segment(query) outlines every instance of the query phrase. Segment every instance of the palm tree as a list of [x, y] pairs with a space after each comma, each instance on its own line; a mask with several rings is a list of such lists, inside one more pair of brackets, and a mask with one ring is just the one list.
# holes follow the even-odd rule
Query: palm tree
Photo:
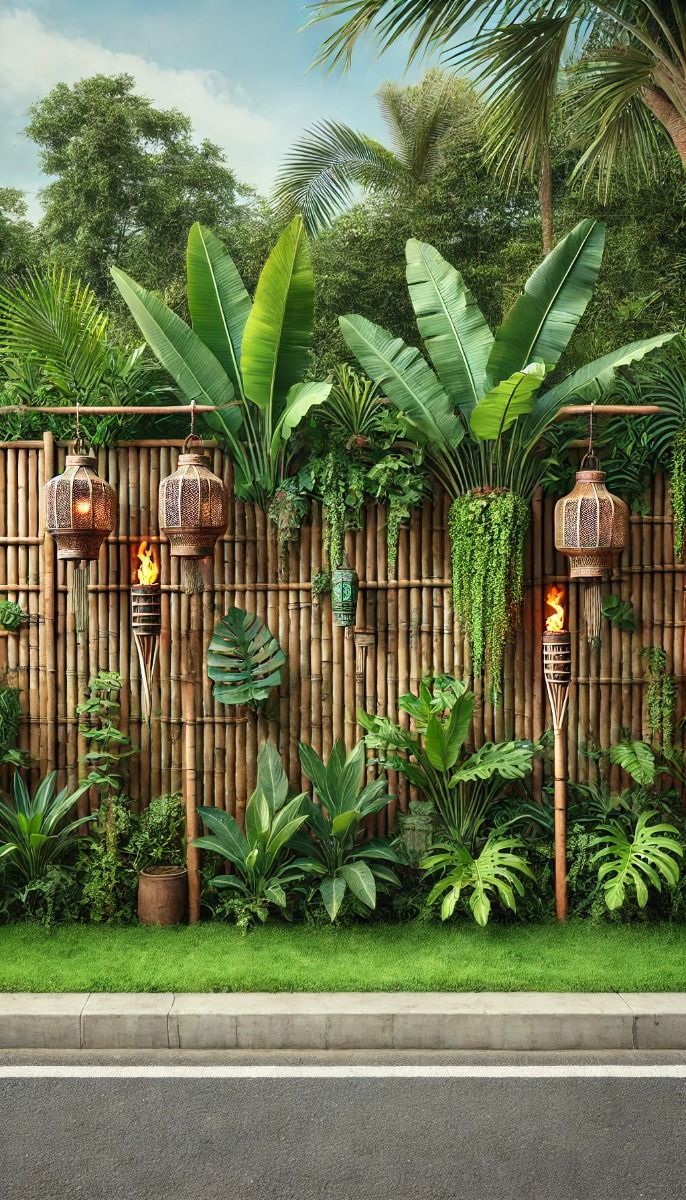
[[[686, 170], [686, 11], [682, 0], [384, 0], [321, 0], [313, 6], [312, 22], [338, 17], [342, 23], [325, 39], [318, 60], [332, 65], [349, 63], [357, 40], [369, 31], [383, 51], [400, 37], [412, 35], [410, 58], [441, 45], [450, 61], [477, 70], [489, 100], [489, 155], [497, 168], [514, 176], [544, 160], [560, 71], [568, 58], [577, 57], [564, 76], [568, 134], [582, 152], [575, 172], [597, 173], [599, 189], [606, 194], [620, 151], [630, 150], [642, 172], [652, 173], [669, 137]], [[456, 48], [456, 39], [469, 32], [469, 44]], [[472, 33], [474, 21], [480, 22], [475, 37]]]
[[404, 87], [386, 81], [377, 92], [378, 103], [391, 135], [392, 148], [388, 148], [368, 135], [335, 121], [322, 121], [306, 131], [290, 149], [278, 174], [275, 190], [275, 203], [286, 218], [299, 211], [309, 232], [316, 233], [328, 224], [341, 209], [353, 199], [356, 186], [368, 191], [412, 192], [430, 181], [440, 168], [442, 144], [449, 133], [475, 128], [476, 99], [469, 85], [434, 68], [416, 86]]

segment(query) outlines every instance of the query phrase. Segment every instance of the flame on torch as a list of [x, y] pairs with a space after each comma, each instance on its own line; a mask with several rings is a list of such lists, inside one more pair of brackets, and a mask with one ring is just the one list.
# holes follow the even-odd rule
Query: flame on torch
[[563, 587], [559, 585], [551, 585], [548, 589], [545, 596], [545, 601], [546, 609], [550, 610], [546, 618], [546, 632], [552, 633], [565, 631], [565, 592]]
[[147, 586], [151, 586], [157, 582], [159, 575], [159, 569], [157, 563], [153, 546], [148, 542], [144, 540], [139, 545], [136, 556], [140, 563], [137, 574], [139, 584]]

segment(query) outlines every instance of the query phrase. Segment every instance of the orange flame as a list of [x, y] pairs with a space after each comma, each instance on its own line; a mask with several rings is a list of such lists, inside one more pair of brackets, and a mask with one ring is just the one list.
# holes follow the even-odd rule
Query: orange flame
[[551, 610], [546, 617], [546, 632], [562, 632], [565, 627], [565, 593], [564, 588], [558, 585], [551, 585], [548, 589], [545, 596], [545, 604], [547, 609]]
[[159, 568], [157, 563], [154, 549], [151, 544], [144, 540], [139, 545], [136, 557], [137, 557], [140, 563], [137, 574], [139, 584], [149, 586], [154, 584], [158, 581], [159, 573]]

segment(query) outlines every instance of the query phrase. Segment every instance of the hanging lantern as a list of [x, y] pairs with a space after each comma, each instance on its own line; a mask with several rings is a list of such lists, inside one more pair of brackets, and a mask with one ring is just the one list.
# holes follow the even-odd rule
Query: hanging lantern
[[77, 443], [75, 453], [66, 455], [65, 471], [45, 484], [45, 514], [46, 528], [57, 542], [57, 559], [81, 561], [97, 560], [101, 545], [115, 527], [115, 494], [110, 485], [98, 477], [96, 459], [83, 451], [83, 446]]
[[355, 625], [357, 603], [359, 588], [359, 578], [355, 570], [350, 565], [346, 559], [344, 566], [337, 567], [332, 573], [332, 581], [331, 586], [333, 619], [335, 624], [342, 627], [350, 627]]
[[570, 579], [584, 580], [588, 581], [584, 596], [587, 633], [590, 640], [597, 640], [600, 635], [601, 598], [600, 582], [609, 572], [615, 559], [626, 545], [628, 526], [628, 509], [622, 500], [610, 493], [605, 484], [606, 473], [599, 469], [599, 461], [590, 452], [582, 460], [573, 490], [557, 502], [555, 509], [555, 548], [570, 559]]
[[228, 520], [228, 510], [226, 490], [223, 481], [211, 471], [208, 455], [201, 451], [189, 449], [191, 442], [201, 440], [192, 433], [186, 440], [175, 471], [161, 482], [159, 488], [159, 518], [161, 532], [168, 537], [171, 556], [185, 559], [186, 572], [185, 591], [192, 592], [202, 590], [202, 581], [198, 570], [188, 569], [188, 560], [197, 560], [212, 554], [217, 540], [225, 531]]
[[74, 611], [76, 632], [79, 636], [87, 630], [88, 620], [87, 587], [88, 578], [86, 562], [97, 560], [101, 546], [114, 528], [116, 496], [110, 485], [98, 477], [96, 459], [89, 453], [78, 433], [73, 454], [67, 455], [64, 473], [52, 478], [45, 484], [45, 529], [55, 538], [58, 558], [74, 562], [71, 583], [72, 606]]

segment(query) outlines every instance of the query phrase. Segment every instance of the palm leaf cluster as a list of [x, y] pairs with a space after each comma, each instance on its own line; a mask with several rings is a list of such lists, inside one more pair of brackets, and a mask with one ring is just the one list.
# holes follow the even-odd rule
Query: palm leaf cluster
[[439, 49], [450, 62], [468, 70], [482, 85], [489, 104], [487, 154], [501, 172], [510, 178], [535, 165], [550, 136], [552, 109], [561, 82], [568, 140], [581, 151], [577, 172], [597, 173], [600, 188], [607, 192], [614, 167], [626, 149], [644, 173], [653, 174], [668, 135], [686, 166], [686, 17], [680, 0], [522, 0], [321, 0], [311, 5], [313, 23], [331, 19], [338, 25], [324, 40], [318, 61], [348, 67], [357, 41], [369, 33], [382, 52], [401, 38], [410, 38], [410, 60], [426, 50]]

